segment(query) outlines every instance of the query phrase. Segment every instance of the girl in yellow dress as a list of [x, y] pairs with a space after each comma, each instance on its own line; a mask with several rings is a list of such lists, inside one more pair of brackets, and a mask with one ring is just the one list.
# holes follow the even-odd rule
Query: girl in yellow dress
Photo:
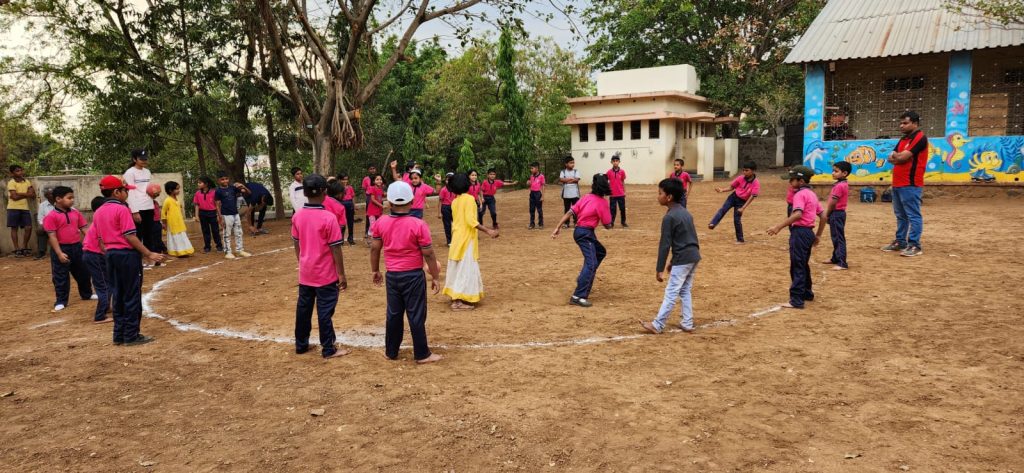
[[499, 234], [497, 230], [486, 228], [478, 222], [476, 199], [468, 193], [470, 186], [470, 180], [466, 173], [457, 173], [448, 180], [448, 190], [457, 196], [452, 203], [452, 238], [449, 250], [445, 285], [443, 293], [452, 299], [451, 309], [456, 310], [472, 310], [483, 297], [484, 293], [479, 263], [478, 231], [482, 231], [493, 238], [497, 238]]
[[166, 241], [167, 253], [172, 256], [179, 257], [191, 256], [195, 251], [189, 240], [182, 210], [178, 201], [181, 191], [180, 185], [172, 180], [165, 184], [165, 189], [167, 196], [163, 204], [162, 213], [166, 231]]

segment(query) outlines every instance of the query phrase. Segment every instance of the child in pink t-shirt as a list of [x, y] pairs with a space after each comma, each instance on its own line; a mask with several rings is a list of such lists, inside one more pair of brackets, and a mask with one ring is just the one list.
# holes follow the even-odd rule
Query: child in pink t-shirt
[[584, 260], [583, 266], [577, 280], [577, 286], [569, 301], [570, 304], [589, 308], [593, 305], [589, 300], [596, 272], [607, 253], [605, 248], [596, 237], [595, 229], [599, 223], [607, 229], [612, 228], [612, 219], [608, 203], [604, 198], [612, 192], [606, 174], [594, 174], [592, 181], [592, 192], [582, 198], [567, 212], [563, 216], [552, 234], [552, 238], [556, 238], [565, 224], [569, 222], [571, 218], [576, 217], [577, 221], [573, 237], [582, 252]]
[[[427, 263], [431, 278], [430, 284], [432, 295], [440, 293], [439, 268], [433, 249], [429, 226], [423, 220], [409, 214], [415, 196], [412, 187], [403, 181], [395, 181], [387, 188], [387, 198], [392, 206], [391, 214], [383, 217], [372, 225], [371, 267], [374, 284], [379, 287], [386, 283], [387, 310], [386, 316], [385, 353], [389, 359], [397, 359], [403, 336], [404, 328], [403, 316], [407, 315], [413, 344], [414, 359], [421, 364], [439, 361], [444, 357], [431, 351], [428, 344], [425, 326], [427, 315], [427, 286], [422, 264]], [[380, 261], [382, 252], [385, 260], [386, 276], [380, 273]]]
[[347, 355], [351, 351], [337, 348], [332, 320], [338, 300], [339, 290], [347, 289], [347, 283], [342, 248], [344, 242], [337, 218], [322, 205], [326, 196], [327, 180], [318, 174], [310, 174], [303, 178], [303, 193], [307, 200], [302, 209], [292, 216], [292, 235], [295, 253], [299, 266], [299, 285], [296, 312], [295, 342], [297, 355], [308, 352], [313, 308], [317, 308], [319, 337], [323, 359]]
[[42, 227], [48, 234], [48, 239], [51, 250], [51, 259], [52, 281], [54, 285], [56, 297], [54, 311], [62, 310], [69, 304], [70, 284], [71, 277], [75, 279], [82, 300], [88, 300], [95, 297], [92, 290], [90, 273], [83, 260], [82, 236], [87, 225], [86, 220], [78, 210], [74, 208], [75, 194], [71, 188], [64, 186], [56, 186], [52, 192], [54, 199], [54, 210], [45, 216]]
[[749, 161], [743, 164], [742, 173], [733, 180], [729, 187], [716, 188], [717, 193], [732, 191], [722, 206], [714, 216], [707, 227], [713, 230], [729, 210], [733, 210], [734, 224], [737, 245], [745, 243], [741, 218], [744, 212], [759, 194], [760, 185], [756, 175], [757, 166], [755, 162]]
[[[792, 214], [781, 223], [767, 230], [768, 235], [777, 235], [785, 226], [790, 228], [789, 244], [791, 285], [789, 301], [781, 307], [802, 309], [806, 301], [813, 301], [814, 297], [812, 289], [811, 271], [809, 265], [812, 247], [817, 245], [819, 241], [813, 229], [816, 216], [822, 214], [822, 208], [809, 184], [815, 172], [806, 166], [796, 166], [789, 171], [789, 183], [795, 190]], [[818, 235], [822, 230], [825, 222], [823, 218], [819, 223]]]
[[692, 179], [689, 173], [684, 170], [685, 161], [682, 159], [674, 159], [673, 170], [667, 177], [670, 179], [675, 179], [681, 181], [683, 185], [683, 196], [679, 202], [681, 206], [685, 208], [687, 204], [688, 195], [690, 191], [692, 183]]
[[372, 241], [370, 230], [373, 223], [383, 215], [384, 190], [383, 183], [383, 176], [375, 174], [370, 177], [372, 184], [366, 189], [367, 203], [366, 211], [367, 223], [365, 239], [367, 246], [370, 246]]
[[[844, 161], [837, 161], [832, 168], [832, 176], [836, 181], [831, 191], [822, 220], [828, 222], [830, 229], [830, 234], [834, 249], [830, 259], [822, 262], [824, 264], [834, 264], [833, 270], [848, 270], [847, 255], [847, 249], [845, 233], [846, 213], [849, 191], [849, 186], [847, 179], [852, 169], [851, 163]], [[819, 227], [817, 236], [819, 240], [824, 227]]]
[[448, 189], [448, 184], [450, 179], [455, 173], [448, 172], [444, 179], [444, 184], [441, 189], [439, 195], [439, 213], [438, 218], [442, 220], [446, 241], [445, 245], [450, 247], [452, 236], [452, 224], [453, 220], [452, 207], [452, 203], [457, 196]]
[[620, 166], [620, 157], [619, 153], [615, 153], [611, 159], [612, 168], [607, 171], [606, 175], [608, 178], [611, 191], [609, 202], [612, 222], [613, 227], [617, 209], [621, 212], [621, 223], [623, 228], [628, 228], [626, 221], [626, 194], [625, 190], [626, 172]]
[[529, 205], [530, 221], [528, 229], [534, 229], [539, 227], [535, 223], [535, 216], [537, 217], [536, 222], [542, 230], [544, 226], [543, 209], [543, 188], [546, 183], [545, 177], [539, 170], [540, 165], [538, 161], [530, 164], [530, 174], [527, 180], [530, 192], [529, 199]]

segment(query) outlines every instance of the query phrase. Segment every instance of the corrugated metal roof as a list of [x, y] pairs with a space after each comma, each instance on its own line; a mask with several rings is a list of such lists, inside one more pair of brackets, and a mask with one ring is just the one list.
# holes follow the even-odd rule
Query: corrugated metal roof
[[846, 59], [883, 57], [1024, 45], [1024, 24], [1003, 25], [976, 14], [960, 14], [944, 8], [944, 0], [830, 0], [784, 61], [788, 63], [803, 63]]

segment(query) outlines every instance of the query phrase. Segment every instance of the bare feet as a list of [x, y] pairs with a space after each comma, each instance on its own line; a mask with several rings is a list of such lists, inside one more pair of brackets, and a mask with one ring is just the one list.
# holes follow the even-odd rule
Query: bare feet
[[453, 302], [450, 306], [452, 310], [459, 311], [464, 311], [473, 310], [477, 307], [475, 306], [458, 300]]
[[418, 364], [426, 364], [433, 363], [441, 361], [444, 357], [439, 354], [433, 353], [428, 357], [424, 359], [415, 361]]
[[637, 320], [643, 329], [652, 334], [661, 334], [661, 331], [659, 331], [654, 327], [652, 323], [645, 321], [641, 320]]
[[841, 271], [848, 270], [849, 268], [836, 265], [836, 266], [833, 267], [832, 270], [837, 271]]
[[351, 351], [346, 349], [338, 349], [334, 354], [324, 357], [325, 359], [342, 357], [351, 353]]
[[836, 263], [830, 259], [831, 260], [828, 260], [820, 261], [821, 264], [828, 265], [835, 265]]

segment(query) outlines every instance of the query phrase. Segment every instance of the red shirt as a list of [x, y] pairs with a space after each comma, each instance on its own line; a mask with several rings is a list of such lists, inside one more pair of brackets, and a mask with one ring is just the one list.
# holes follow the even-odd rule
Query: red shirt
[[136, 225], [132, 217], [132, 213], [127, 204], [114, 199], [109, 199], [94, 213], [93, 224], [96, 228], [97, 235], [107, 250], [128, 250], [132, 248], [125, 237], [136, 233]]
[[215, 192], [211, 190], [204, 192], [197, 190], [192, 201], [200, 211], [216, 211], [215, 196]]
[[467, 193], [475, 198], [477, 198], [481, 190], [481, 185], [478, 181], [477, 183], [471, 183], [470, 187]]
[[532, 175], [532, 173], [528, 179], [529, 188], [531, 192], [537, 191], [541, 191], [546, 182], [545, 178], [543, 174]]
[[800, 218], [791, 225], [794, 227], [813, 227], [817, 215], [821, 214], [822, 208], [813, 190], [809, 187], [802, 187], [794, 193], [793, 212], [800, 210], [802, 213]]
[[349, 201], [353, 200], [355, 196], [355, 192], [354, 187], [350, 186], [345, 186], [345, 190], [343, 196], [341, 200], [344, 201]]
[[365, 193], [371, 188], [373, 184], [372, 183], [369, 176], [367, 176], [362, 180], [361, 187]]
[[486, 180], [481, 183], [481, 189], [484, 196], [494, 196], [498, 190], [504, 186], [504, 182], [499, 180], [492, 181]]
[[830, 194], [830, 198], [836, 201], [835, 210], [846, 210], [848, 201], [849, 187], [848, 181], [844, 179], [837, 182], [833, 187]]
[[609, 203], [602, 197], [592, 193], [584, 196], [576, 204], [572, 206], [571, 211], [577, 216], [577, 226], [587, 228], [594, 229], [598, 224], [607, 225], [611, 224], [611, 217]]
[[378, 217], [383, 214], [383, 208], [382, 206], [384, 198], [384, 192], [381, 188], [374, 186], [367, 189], [366, 194], [369, 196], [375, 196], [381, 201], [381, 206], [374, 202], [372, 197], [366, 209], [366, 215]]
[[87, 223], [84, 217], [77, 209], [73, 208], [66, 211], [56, 206], [53, 211], [46, 215], [43, 221], [43, 228], [47, 233], [56, 235], [59, 244], [75, 244], [81, 242], [80, 230], [86, 227]]
[[331, 248], [343, 244], [340, 227], [336, 223], [336, 218], [324, 206], [307, 203], [303, 208], [292, 217], [292, 237], [299, 247], [299, 284], [307, 286], [318, 287], [328, 286], [338, 281], [337, 268], [335, 264]]
[[606, 174], [609, 180], [611, 191], [611, 197], [621, 197], [625, 196], [624, 182], [626, 179], [626, 172], [621, 168], [617, 169], [613, 167]]
[[683, 183], [684, 191], [689, 189], [692, 179], [688, 172], [682, 171], [678, 174], [673, 171], [669, 173], [668, 178], [680, 180]]
[[153, 200], [154, 210], [154, 221], [157, 222], [161, 221], [161, 206], [159, 202], [155, 199]]
[[423, 220], [407, 215], [398, 215], [392, 214], [381, 218], [374, 223], [371, 230], [372, 238], [382, 240], [386, 271], [395, 272], [422, 270], [423, 262], [422, 249], [431, 248], [432, 242], [429, 227]]
[[325, 208], [330, 213], [336, 217], [338, 225], [344, 228], [347, 224], [347, 215], [346, 210], [340, 202], [334, 198], [329, 196], [324, 198], [323, 204], [321, 206]]
[[759, 196], [760, 185], [756, 175], [748, 181], [745, 176], [741, 174], [732, 181], [730, 185], [734, 190], [737, 197], [743, 200], [747, 200], [752, 196]]
[[445, 205], [450, 206], [457, 195], [452, 193], [446, 188], [442, 188], [439, 194], [440, 205]]
[[895, 148], [895, 152], [909, 151], [913, 155], [910, 160], [893, 166], [892, 187], [922, 187], [924, 183], [924, 173], [928, 158], [928, 139], [920, 129], [913, 133], [900, 139]]
[[426, 198], [429, 196], [434, 194], [434, 189], [429, 185], [421, 184], [418, 186], [411, 186], [413, 189], [414, 197], [412, 202], [411, 209], [423, 209], [425, 206]]

